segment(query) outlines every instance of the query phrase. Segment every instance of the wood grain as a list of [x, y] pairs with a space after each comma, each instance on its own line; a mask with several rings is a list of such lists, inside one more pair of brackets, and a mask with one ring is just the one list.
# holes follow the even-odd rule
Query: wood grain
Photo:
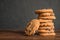
[[3, 30], [3, 32], [1, 29], [0, 34], [0, 40], [60, 40], [60, 32], [59, 34], [60, 30], [56, 31], [56, 36], [39, 36], [39, 35], [27, 36], [25, 35], [24, 31], [9, 31], [5, 30], [7, 31]]

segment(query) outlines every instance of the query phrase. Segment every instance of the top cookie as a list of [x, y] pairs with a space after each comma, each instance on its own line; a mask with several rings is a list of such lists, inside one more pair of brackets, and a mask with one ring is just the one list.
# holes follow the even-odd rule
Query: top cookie
[[40, 10], [35, 10], [36, 15], [37, 14], [44, 13], [53, 13], [53, 9], [42, 9]]

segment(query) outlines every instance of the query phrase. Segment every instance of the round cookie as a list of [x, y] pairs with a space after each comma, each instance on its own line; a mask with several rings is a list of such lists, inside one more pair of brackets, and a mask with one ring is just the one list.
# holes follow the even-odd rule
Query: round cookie
[[56, 17], [55, 16], [51, 16], [45, 17], [41, 16], [37, 18], [42, 19], [48, 19], [49, 20], [56, 19]]
[[47, 22], [45, 23], [40, 23], [40, 26], [46, 26], [44, 27], [48, 26], [51, 27], [49, 26], [54, 26], [54, 23], [52, 22]]
[[38, 30], [38, 32], [43, 33], [51, 33], [55, 31], [53, 29], [45, 28], [47, 29], [42, 29]]
[[40, 25], [40, 27], [53, 27], [55, 25]]
[[39, 27], [38, 30], [44, 30], [51, 29], [51, 30], [55, 28], [53, 27]]
[[35, 33], [38, 29], [40, 25], [40, 24], [39, 20], [35, 19], [34, 19], [29, 22], [28, 23], [25, 30], [26, 35], [31, 35], [35, 34]]
[[41, 23], [44, 22], [44, 23], [47, 22], [52, 22], [54, 20], [50, 20], [38, 19], [40, 23], [41, 21]]
[[53, 16], [56, 14], [52, 13], [43, 13], [38, 15], [40, 17], [42, 17]]
[[45, 36], [51, 36], [49, 35], [53, 36], [57, 34], [53, 33], [41, 33], [38, 35]]
[[42, 33], [46, 33], [49, 32], [47, 33], [51, 32], [47, 29], [48, 30], [44, 29], [46, 30], [38, 30], [38, 32]]
[[39, 10], [35, 10], [36, 15], [37, 14], [46, 13], [53, 13], [53, 10], [51, 9], [43, 9]]

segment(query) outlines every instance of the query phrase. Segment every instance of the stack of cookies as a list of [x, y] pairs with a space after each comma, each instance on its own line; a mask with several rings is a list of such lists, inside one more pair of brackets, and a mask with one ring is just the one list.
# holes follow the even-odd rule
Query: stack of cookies
[[55, 35], [54, 29], [54, 25], [53, 20], [56, 19], [56, 18], [52, 9], [42, 9], [40, 10], [36, 10], [35, 13], [38, 14], [38, 19], [40, 23], [40, 25], [38, 29], [39, 35], [44, 35], [42, 36], [47, 35]]
[[37, 18], [32, 20], [28, 22], [26, 27], [25, 30], [25, 34], [28, 35], [34, 35], [35, 33], [39, 33], [37, 34], [45, 36], [50, 35], [55, 35], [54, 29], [54, 25], [53, 20], [56, 19], [55, 15], [52, 9], [42, 9], [40, 10], [35, 10], [35, 13], [39, 15], [38, 16]]

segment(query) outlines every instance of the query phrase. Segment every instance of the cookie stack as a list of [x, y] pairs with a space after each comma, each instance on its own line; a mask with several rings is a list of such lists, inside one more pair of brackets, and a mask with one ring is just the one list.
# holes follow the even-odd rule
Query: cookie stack
[[54, 29], [54, 25], [53, 20], [56, 19], [56, 18], [52, 9], [42, 9], [40, 10], [36, 10], [35, 13], [38, 14], [38, 19], [40, 23], [40, 25], [38, 29], [39, 35], [44, 35], [42, 36], [49, 35], [55, 35]]

